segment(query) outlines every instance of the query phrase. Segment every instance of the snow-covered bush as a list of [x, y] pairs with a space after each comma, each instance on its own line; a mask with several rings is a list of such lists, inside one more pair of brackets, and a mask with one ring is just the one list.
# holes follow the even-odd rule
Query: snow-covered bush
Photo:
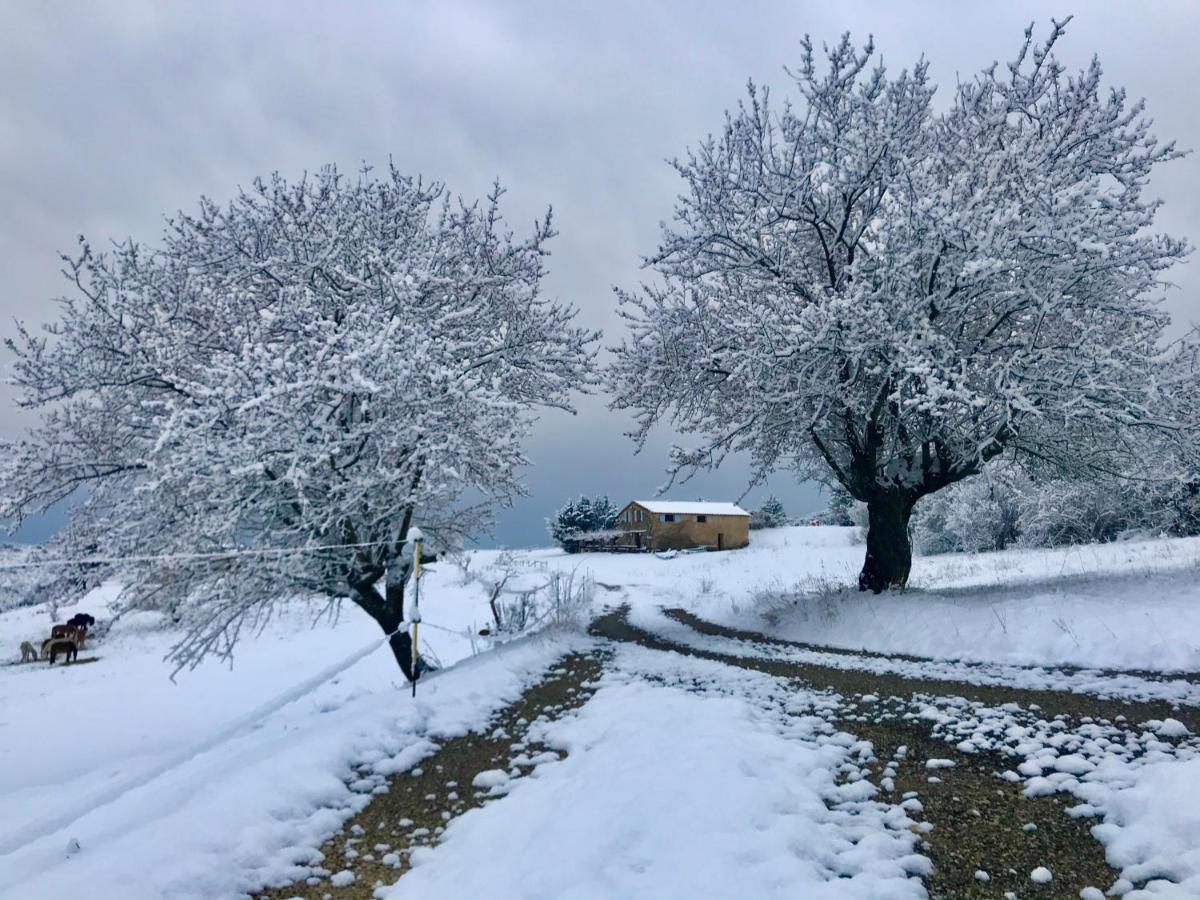
[[584, 626], [595, 595], [595, 585], [591, 575], [573, 570], [569, 572], [554, 571], [544, 589], [544, 607], [539, 624], [543, 623], [547, 627], [575, 629]]
[[486, 595], [496, 632], [508, 636], [524, 634], [552, 627], [577, 627], [584, 624], [594, 596], [595, 585], [589, 574], [576, 571], [564, 572], [548, 569], [544, 561], [531, 559], [526, 555], [504, 550], [487, 564], [472, 566], [472, 560], [460, 559], [458, 564], [463, 586], [474, 584]]
[[789, 524], [789, 520], [782, 503], [777, 497], [771, 496], [766, 499], [759, 508], [751, 511], [749, 526], [751, 530], [783, 527]]
[[991, 466], [982, 476], [956, 484], [945, 490], [924, 498], [915, 509], [912, 524], [914, 545], [925, 555], [957, 551], [974, 552], [1001, 550], [1015, 543], [1020, 535], [1020, 511], [1027, 480], [1020, 471], [1010, 466]]
[[196, 212], [171, 219], [157, 248], [128, 241], [100, 254], [85, 242], [65, 267], [73, 288], [42, 335], [20, 327], [7, 344], [15, 357], [13, 377], [23, 405], [42, 412], [41, 425], [0, 452], [0, 517], [18, 522], [70, 496], [84, 496], [71, 512], [74, 531], [109, 555], [139, 559], [123, 568], [127, 602], [173, 603], [189, 630], [172, 654], [180, 664], [195, 664], [209, 651], [229, 656], [243, 625], [265, 615], [278, 598], [300, 595], [350, 599], [390, 634], [399, 665], [409, 665], [407, 632], [399, 631], [414, 554], [406, 539], [416, 522], [441, 546], [456, 546], [462, 533], [481, 528], [492, 505], [520, 492], [521, 444], [539, 407], [569, 408], [572, 391], [591, 384], [597, 334], [573, 326], [574, 310], [541, 295], [552, 225], [548, 214], [525, 239], [516, 237], [501, 217], [499, 185], [483, 203], [453, 199], [443, 185], [389, 171], [347, 179], [331, 167], [299, 181], [257, 180], [225, 207], [204, 198]]
[[1092, 481], [1060, 479], [1037, 485], [1025, 492], [1021, 500], [1020, 519], [1023, 544], [1030, 546], [1053, 546], [1115, 540], [1124, 531], [1138, 527], [1144, 520], [1143, 511], [1130, 504], [1131, 492], [1122, 489], [1122, 485], [1107, 481]]
[[990, 466], [980, 478], [958, 484], [925, 499], [917, 506], [912, 522], [914, 544], [924, 554], [999, 550], [1015, 544], [1036, 547], [1111, 541], [1127, 535], [1192, 534], [1200, 532], [1200, 508], [1195, 487], [1190, 482], [1158, 481], [1098, 474], [1091, 478], [1062, 478], [1044, 472], [1035, 480], [1013, 466], [1002, 463]]

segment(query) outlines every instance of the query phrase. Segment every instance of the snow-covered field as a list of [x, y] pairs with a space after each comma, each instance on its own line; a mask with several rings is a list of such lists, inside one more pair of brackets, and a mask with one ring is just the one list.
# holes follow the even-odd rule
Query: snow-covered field
[[[591, 576], [597, 609], [629, 603], [634, 621], [723, 653], [834, 656], [797, 648], [764, 648], [721, 638], [689, 638], [659, 610], [680, 606], [713, 621], [829, 647], [937, 657], [950, 663], [910, 663], [935, 677], [969, 680], [952, 660], [976, 661], [974, 683], [1050, 688], [1197, 704], [1187, 679], [1125, 676], [1093, 691], [1089, 674], [1048, 671], [1058, 666], [1200, 672], [1200, 539], [1156, 540], [1092, 547], [917, 559], [910, 592], [876, 597], [848, 590], [862, 561], [851, 529], [800, 527], [754, 533], [746, 550], [673, 556], [471, 551], [467, 571], [445, 562], [431, 568], [423, 593], [425, 650], [445, 667], [411, 698], [375, 626], [349, 604], [338, 621], [312, 623], [316, 609], [300, 603], [242, 646], [232, 668], [213, 662], [171, 680], [163, 657], [177, 636], [153, 615], [128, 616], [81, 655], [98, 661], [76, 666], [14, 665], [0, 671], [0, 897], [85, 896], [97, 898], [236, 898], [260, 885], [304, 874], [321, 843], [370, 798], [382, 775], [412, 766], [439, 741], [481, 725], [567, 650], [589, 639], [563, 632], [493, 646], [475, 633], [491, 619], [486, 585], [501, 566], [511, 571], [508, 588], [528, 588], [556, 571]], [[418, 852], [394, 896], [652, 896], [672, 876], [690, 896], [779, 895], [784, 885], [804, 885], [804, 896], [922, 896], [919, 856], [903, 809], [858, 782], [857, 794], [832, 776], [866, 751], [822, 724], [819, 694], [783, 697], [777, 679], [635, 648], [618, 650], [593, 699], [578, 712], [544, 728], [543, 740], [568, 752], [566, 759], [541, 766], [503, 800], [453, 820], [441, 846]], [[1031, 790], [1068, 789], [1105, 813], [1100, 832], [1113, 863], [1134, 873], [1165, 869], [1200, 882], [1198, 761], [1173, 749], [1168, 734], [1146, 728], [1135, 760], [1111, 756], [1111, 734], [1079, 738], [1080, 771], [1030, 770]], [[13, 660], [20, 640], [40, 640], [51, 622], [44, 606], [0, 613], [0, 634]], [[328, 666], [366, 649], [368, 653], [331, 681], [277, 710], [263, 706]], [[973, 721], [982, 748], [1008, 739], [981, 708], [954, 712], [953, 722]], [[507, 856], [545, 860], [535, 873], [470, 865], [470, 861]], [[111, 585], [59, 612], [88, 611], [103, 619]], [[1043, 743], [1026, 747], [1033, 759], [1049, 758], [1053, 733], [1011, 720]], [[256, 710], [264, 715], [227, 740], [204, 750], [204, 744]], [[724, 792], [720, 815], [702, 801], [708, 789]], [[847, 663], [891, 672], [902, 660]], [[621, 821], [623, 827], [598, 836], [597, 821]], [[672, 755], [686, 738], [687, 759]]]
[[[137, 900], [144, 897], [232, 897], [293, 871], [293, 863], [309, 860], [322, 839], [371, 796], [348, 789], [356, 765], [406, 769], [434, 748], [431, 742], [483, 724], [493, 709], [511, 701], [575, 640], [566, 636], [529, 638], [472, 660], [468, 626], [485, 623], [486, 597], [458, 587], [448, 579], [431, 602], [423, 642], [448, 669], [422, 684], [414, 702], [387, 647], [378, 647], [333, 680], [268, 716], [238, 737], [188, 759], [190, 750], [321, 670], [379, 641], [378, 626], [349, 607], [335, 626], [311, 623], [315, 610], [302, 605], [241, 646], [232, 669], [214, 661], [170, 680], [171, 666], [162, 659], [176, 635], [150, 614], [124, 617], [104, 640], [88, 646], [80, 658], [98, 657], [95, 663], [50, 668], [44, 663], [0, 667], [0, 849], [13, 851], [0, 857], [0, 897], [52, 896]], [[13, 656], [21, 640], [44, 637], [51, 624], [44, 606], [0, 614], [0, 631]], [[185, 762], [94, 812], [87, 812], [96, 800], [181, 756]], [[99, 589], [59, 616], [87, 610], [103, 619], [109, 587]], [[63, 818], [75, 821], [43, 838], [21, 845]], [[68, 841], [78, 840], [80, 851], [67, 855]]]
[[[780, 637], [843, 648], [990, 662], [1200, 672], [1200, 538], [1149, 540], [1042, 550], [1016, 550], [976, 555], [952, 554], [914, 559], [911, 590], [878, 596], [853, 590], [864, 553], [853, 528], [795, 527], [752, 532], [750, 548], [725, 554], [686, 554], [667, 560], [651, 555], [592, 554], [569, 557], [550, 551], [532, 551], [531, 556], [557, 566], [579, 566], [599, 581], [623, 586], [631, 603], [683, 607], [715, 621], [770, 632]], [[797, 593], [800, 602], [777, 610], [776, 626], [760, 619], [755, 594]]]

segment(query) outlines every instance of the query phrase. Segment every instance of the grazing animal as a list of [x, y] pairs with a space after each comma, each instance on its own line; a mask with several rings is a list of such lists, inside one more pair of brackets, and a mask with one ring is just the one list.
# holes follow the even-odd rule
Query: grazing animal
[[77, 645], [73, 640], [65, 638], [52, 638], [44, 642], [42, 646], [42, 655], [48, 658], [49, 665], [53, 665], [60, 653], [64, 655], [64, 662], [69, 663], [77, 659]]
[[28, 641], [23, 641], [20, 646], [21, 652], [21, 659], [22, 663], [27, 662], [35, 662], [39, 659], [37, 649]]
[[94, 617], [85, 613], [77, 613], [69, 620], [67, 624], [85, 628], [90, 628], [94, 626], [96, 621]]
[[76, 626], [69, 624], [57, 624], [52, 626], [51, 635], [51, 639], [68, 638], [73, 640], [77, 632]]

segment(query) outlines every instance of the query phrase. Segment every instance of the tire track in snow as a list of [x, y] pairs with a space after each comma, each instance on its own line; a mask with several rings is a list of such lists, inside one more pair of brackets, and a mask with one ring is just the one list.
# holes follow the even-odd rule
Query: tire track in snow
[[641, 613], [637, 624], [674, 643], [725, 656], [757, 660], [755, 664], [779, 664], [795, 673], [808, 672], [811, 679], [832, 686], [844, 693], [872, 693], [872, 679], [887, 678], [901, 693], [953, 694], [995, 705], [1013, 702], [1036, 706], [1049, 713], [1133, 721], [1177, 719], [1194, 732], [1200, 732], [1200, 686], [1179, 679], [1149, 680], [1123, 673], [1104, 674], [1098, 670], [1075, 670], [990, 664], [963, 664], [947, 661], [818, 650], [776, 639], [763, 640], [757, 633], [740, 631], [703, 620], [682, 609], [662, 610], [662, 628], [658, 627], [653, 614]]

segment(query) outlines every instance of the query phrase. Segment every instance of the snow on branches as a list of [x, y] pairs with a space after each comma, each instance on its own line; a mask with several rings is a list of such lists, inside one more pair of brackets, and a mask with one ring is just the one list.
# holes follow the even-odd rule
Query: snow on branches
[[[61, 317], [40, 335], [22, 328], [10, 346], [23, 406], [43, 411], [41, 424], [23, 440], [8, 445], [0, 483], [0, 515], [19, 519], [71, 495], [84, 497], [74, 516], [73, 529], [111, 555], [190, 554], [238, 547], [258, 554], [150, 563], [124, 571], [132, 598], [169, 597], [192, 629], [174, 653], [180, 664], [193, 664], [211, 650], [228, 655], [247, 616], [261, 615], [275, 598], [301, 592], [336, 598], [348, 595], [390, 633], [403, 618], [403, 589], [413, 554], [402, 555], [404, 536], [415, 519], [436, 539], [477, 525], [487, 506], [520, 492], [521, 443], [535, 407], [569, 408], [570, 393], [593, 384], [596, 334], [573, 326], [573, 309], [540, 296], [547, 242], [554, 234], [549, 213], [528, 238], [516, 238], [501, 220], [499, 185], [482, 204], [452, 199], [442, 184], [366, 169], [350, 180], [331, 167], [292, 183], [276, 174], [222, 206], [204, 198], [197, 212], [170, 220], [159, 248], [124, 242], [102, 255], [83, 242], [79, 256], [65, 259], [75, 290], [61, 301]], [[470, 510], [457, 507], [465, 492], [483, 502]]]
[[749, 451], [758, 477], [784, 464], [834, 480], [870, 507], [872, 532], [861, 586], [876, 589], [904, 583], [910, 567], [907, 520], [917, 499], [980, 471], [988, 460], [1006, 452], [1073, 468], [1100, 464], [1123, 447], [1129, 429], [1167, 426], [1155, 408], [1152, 369], [1166, 321], [1156, 295], [1165, 271], [1190, 250], [1184, 241], [1152, 232], [1158, 202], [1143, 196], [1152, 169], [1181, 153], [1153, 136], [1141, 102], [1130, 103], [1122, 90], [1102, 91], [1099, 61], [1069, 75], [1050, 53], [1066, 25], [1056, 22], [1046, 43], [1036, 44], [1029, 30], [1015, 61], [959, 83], [945, 111], [936, 110], [926, 62], [892, 76], [874, 61], [873, 43], [857, 51], [847, 36], [827, 51], [823, 69], [808, 39], [794, 79], [799, 100], [777, 109], [755, 85], [721, 131], [674, 164], [686, 186], [658, 252], [647, 260], [663, 280], [638, 292], [618, 292], [630, 332], [609, 374], [616, 408], [634, 411], [639, 443], [662, 417], [703, 438], [698, 446], [673, 452], [673, 476], [716, 465], [730, 452]]

